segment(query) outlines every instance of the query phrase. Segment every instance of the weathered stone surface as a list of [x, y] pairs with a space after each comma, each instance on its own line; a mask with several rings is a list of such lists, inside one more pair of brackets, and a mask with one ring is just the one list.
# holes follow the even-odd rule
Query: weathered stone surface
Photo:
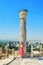
[[27, 10], [20, 10], [20, 42], [22, 42], [23, 40], [25, 47], [25, 51], [26, 49], [26, 16]]

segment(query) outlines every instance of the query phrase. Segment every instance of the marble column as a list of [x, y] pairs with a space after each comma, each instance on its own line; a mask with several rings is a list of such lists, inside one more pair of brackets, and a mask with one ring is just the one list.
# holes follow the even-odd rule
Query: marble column
[[26, 18], [27, 10], [20, 10], [19, 15], [20, 13], [20, 43], [23, 42], [24, 42], [25, 53], [26, 51]]

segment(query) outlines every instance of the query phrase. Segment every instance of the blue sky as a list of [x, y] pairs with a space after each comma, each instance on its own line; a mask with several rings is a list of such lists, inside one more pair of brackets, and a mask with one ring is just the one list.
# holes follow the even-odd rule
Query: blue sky
[[26, 20], [26, 24], [27, 36], [27, 40], [43, 40], [43, 0], [0, 0], [0, 40], [19, 40], [20, 38], [20, 21], [19, 14], [19, 10], [23, 9], [27, 9], [28, 11]]

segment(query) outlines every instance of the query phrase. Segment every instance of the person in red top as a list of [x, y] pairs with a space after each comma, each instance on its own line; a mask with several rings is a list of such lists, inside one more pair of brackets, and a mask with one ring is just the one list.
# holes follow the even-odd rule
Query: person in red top
[[24, 56], [24, 45], [22, 41], [19, 46], [19, 54], [21, 58]]

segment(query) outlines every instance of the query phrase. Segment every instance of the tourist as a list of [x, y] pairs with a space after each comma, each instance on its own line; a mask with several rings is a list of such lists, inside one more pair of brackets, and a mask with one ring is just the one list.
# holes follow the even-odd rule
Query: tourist
[[23, 58], [24, 54], [24, 43], [22, 41], [19, 46], [19, 52], [20, 58]]

